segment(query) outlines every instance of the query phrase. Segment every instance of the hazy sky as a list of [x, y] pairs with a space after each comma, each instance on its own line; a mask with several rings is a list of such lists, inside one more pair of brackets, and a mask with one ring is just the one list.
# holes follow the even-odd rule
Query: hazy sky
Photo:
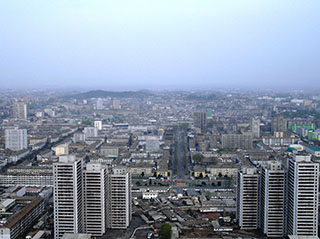
[[110, 89], [171, 88], [207, 88], [220, 86], [235, 87], [242, 86], [267, 87], [286, 86], [320, 88], [320, 0], [219, 0], [127, 0], [66, 0], [62, 1], [30, 0], [0, 0], [0, 88], [81, 87]]

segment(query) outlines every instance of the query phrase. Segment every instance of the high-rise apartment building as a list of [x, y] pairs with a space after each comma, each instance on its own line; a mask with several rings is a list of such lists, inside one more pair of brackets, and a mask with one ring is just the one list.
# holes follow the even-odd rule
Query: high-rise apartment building
[[131, 192], [131, 172], [124, 168], [114, 168], [111, 173], [107, 175], [107, 227], [117, 229], [124, 229], [128, 227], [130, 223], [132, 217]]
[[100, 98], [98, 98], [96, 102], [96, 109], [99, 110], [103, 110], [104, 108], [103, 104], [103, 100]]
[[261, 228], [268, 238], [271, 237], [275, 237], [282, 238], [284, 235], [285, 223], [284, 219], [285, 211], [285, 171], [282, 166], [280, 162], [273, 161], [275, 162], [269, 162], [263, 166], [261, 176], [261, 183], [260, 190], [261, 194], [260, 201], [260, 224]]
[[84, 232], [91, 235], [96, 236], [102, 236], [106, 231], [106, 189], [107, 169], [102, 167], [102, 165], [97, 163], [88, 163], [83, 173], [84, 191]]
[[12, 110], [13, 116], [13, 118], [18, 119], [27, 119], [27, 104], [22, 101], [18, 101], [14, 103], [13, 108], [13, 112]]
[[310, 155], [295, 155], [292, 159], [288, 159], [287, 164], [288, 175], [287, 180], [288, 180], [287, 189], [287, 212], [286, 216], [287, 220], [287, 235], [308, 236], [318, 236], [318, 199], [319, 177], [319, 163], [313, 162]]
[[319, 178], [319, 163], [312, 161], [311, 156], [307, 154], [297, 154], [287, 160], [287, 166], [285, 167], [277, 161], [268, 162], [262, 166], [261, 171], [254, 168], [242, 168], [238, 173], [237, 198], [237, 218], [241, 229], [262, 229], [268, 238], [282, 238], [286, 236], [293, 236], [313, 238], [317, 238], [318, 228], [318, 200]]
[[251, 124], [251, 128], [252, 132], [254, 138], [259, 138], [260, 136], [260, 119], [257, 117], [253, 117], [255, 118], [252, 118]]
[[258, 208], [259, 204], [258, 203], [259, 179], [259, 175], [256, 168], [247, 167], [243, 167], [238, 173], [237, 192], [237, 218], [239, 225], [242, 229], [258, 229], [258, 215], [259, 217]]
[[274, 136], [281, 135], [283, 135], [283, 133], [287, 132], [287, 119], [286, 119], [281, 115], [272, 118], [271, 126], [271, 130]]
[[203, 111], [198, 111], [200, 112], [195, 112], [194, 115], [194, 126], [198, 128], [200, 128], [201, 132], [201, 133], [205, 134], [207, 131], [207, 116], [205, 112]]
[[18, 151], [23, 149], [27, 149], [28, 146], [27, 131], [26, 129], [21, 129], [16, 128], [12, 129], [6, 129], [5, 132], [5, 148], [14, 151]]
[[59, 162], [55, 163], [53, 167], [54, 189], [54, 231], [55, 239], [62, 238], [63, 234], [68, 233], [87, 233], [97, 237], [102, 235], [106, 232], [107, 228], [124, 229], [128, 227], [130, 223], [132, 215], [131, 196], [131, 174], [126, 168], [115, 168], [109, 173], [100, 163], [87, 163], [84, 168], [82, 159], [78, 159], [73, 155], [65, 155], [59, 157]]
[[83, 163], [82, 159], [78, 159], [73, 155], [69, 155], [65, 156], [60, 156], [59, 161], [53, 165], [54, 183], [54, 238], [57, 239], [62, 237], [64, 233], [76, 233], [83, 232], [83, 187], [82, 183], [83, 169]]

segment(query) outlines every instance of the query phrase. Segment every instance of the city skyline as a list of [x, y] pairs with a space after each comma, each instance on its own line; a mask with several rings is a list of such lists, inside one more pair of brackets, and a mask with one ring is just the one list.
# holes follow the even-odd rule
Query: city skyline
[[173, 1], [125, 0], [76, 0], [34, 1], [11, 0], [0, 3], [0, 239], [93, 239], [97, 238], [132, 239], [226, 238], [230, 239], [251, 238], [319, 239], [320, 147], [320, 29], [317, 25], [320, 20], [320, 1], [280, 0], [177, 0]]

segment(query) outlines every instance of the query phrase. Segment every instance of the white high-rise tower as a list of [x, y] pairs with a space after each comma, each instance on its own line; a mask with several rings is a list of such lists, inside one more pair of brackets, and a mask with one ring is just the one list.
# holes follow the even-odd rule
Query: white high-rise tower
[[317, 236], [318, 232], [318, 199], [319, 177], [319, 163], [313, 162], [310, 155], [295, 155], [293, 159], [288, 159], [287, 165], [288, 173], [287, 181], [288, 179], [287, 192], [287, 235], [310, 236]]
[[258, 202], [259, 180], [259, 175], [256, 168], [244, 167], [238, 173], [237, 196], [237, 219], [242, 230], [243, 229], [258, 229], [258, 206], [259, 206]]
[[53, 165], [54, 181], [54, 238], [57, 239], [62, 237], [64, 233], [78, 233], [83, 232], [83, 200], [82, 173], [82, 169], [83, 165], [82, 160], [77, 158], [73, 155], [69, 155], [65, 156], [60, 156], [59, 161]]
[[258, 117], [254, 117], [253, 119], [252, 117], [251, 126], [252, 134], [254, 138], [259, 138], [260, 136], [260, 119]]
[[106, 231], [106, 189], [107, 169], [102, 167], [102, 165], [97, 163], [86, 163], [86, 169], [83, 174], [84, 186], [84, 232], [90, 234], [94, 236], [102, 236]]
[[108, 174], [107, 179], [107, 228], [124, 229], [129, 226], [132, 216], [131, 193], [131, 172], [124, 168], [114, 168], [111, 174]]
[[284, 220], [285, 196], [285, 172], [280, 162], [269, 162], [262, 168], [261, 181], [261, 196], [260, 219], [261, 227], [264, 233], [269, 237], [275, 237], [282, 238], [284, 234], [284, 228], [285, 224]]

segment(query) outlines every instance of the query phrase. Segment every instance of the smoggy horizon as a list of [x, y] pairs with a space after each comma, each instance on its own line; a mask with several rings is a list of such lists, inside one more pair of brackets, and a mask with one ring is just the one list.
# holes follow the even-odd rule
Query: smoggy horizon
[[320, 61], [319, 46], [320, 30], [315, 23], [320, 21], [319, 9], [320, 5], [319, 1], [239, 1], [200, 1], [131, 1], [60, 1], [48, 2], [37, 0], [30, 2], [13, 0], [0, 2], [0, 20], [3, 24], [0, 29], [0, 89], [65, 89], [90, 90], [99, 89], [116, 91], [145, 89], [154, 90], [193, 90], [238, 89], [312, 90], [319, 89]]

